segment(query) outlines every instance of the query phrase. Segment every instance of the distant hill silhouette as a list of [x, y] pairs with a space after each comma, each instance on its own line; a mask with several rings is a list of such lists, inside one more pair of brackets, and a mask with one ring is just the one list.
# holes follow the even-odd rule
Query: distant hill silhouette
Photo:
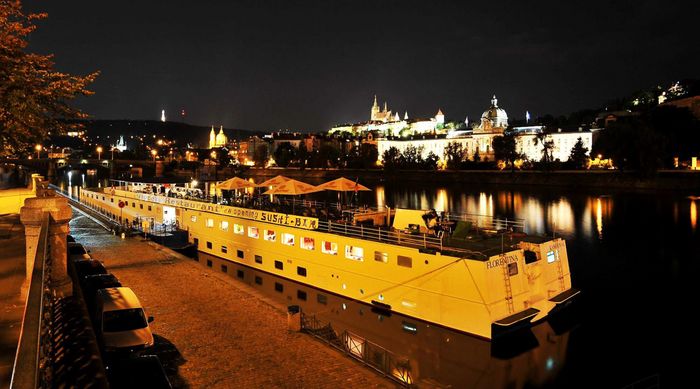
[[[128, 144], [131, 135], [157, 136], [161, 136], [176, 140], [178, 144], [183, 145], [189, 143], [202, 147], [208, 147], [209, 137], [211, 127], [193, 125], [180, 122], [172, 122], [168, 121], [164, 122], [151, 120], [84, 120], [84, 125], [89, 137], [95, 139], [98, 135], [101, 140], [109, 137], [111, 143], [117, 142], [112, 139], [118, 139], [120, 135], [123, 135]], [[239, 129], [224, 128], [225, 133], [229, 139], [241, 139], [261, 133], [254, 131]], [[219, 129], [217, 126], [214, 130], [218, 133]]]

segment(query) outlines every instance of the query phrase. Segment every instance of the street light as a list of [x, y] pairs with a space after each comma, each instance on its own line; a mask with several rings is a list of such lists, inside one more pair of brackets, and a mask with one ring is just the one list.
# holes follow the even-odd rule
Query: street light
[[102, 159], [101, 158], [101, 154], [103, 150], [104, 149], [100, 146], [99, 145], [96, 149], [96, 150], [98, 153], [98, 160]]
[[158, 154], [158, 151], [156, 149], [152, 149], [151, 152], [151, 153], [153, 157], [153, 161], [155, 162], [157, 154]]
[[40, 153], [42, 149], [42, 145], [38, 144], [35, 147], [36, 152], [37, 150], [37, 159], [40, 159]]

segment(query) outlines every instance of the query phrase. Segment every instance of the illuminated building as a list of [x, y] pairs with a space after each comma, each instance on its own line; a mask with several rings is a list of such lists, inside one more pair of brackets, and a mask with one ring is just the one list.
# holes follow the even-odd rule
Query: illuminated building
[[209, 148], [215, 148], [222, 147], [226, 146], [228, 142], [228, 138], [224, 133], [223, 126], [221, 126], [218, 134], [216, 134], [213, 125], [210, 133]]
[[380, 109], [375, 95], [373, 104], [370, 110], [370, 120], [366, 122], [338, 125], [329, 130], [329, 134], [348, 132], [354, 135], [366, 135], [367, 133], [375, 131], [381, 136], [386, 137], [405, 137], [428, 134], [444, 134], [448, 131], [444, 130], [445, 118], [443, 112], [439, 109], [434, 117], [421, 119], [418, 118], [410, 119], [407, 112], [405, 112], [402, 120], [398, 112], [394, 112], [388, 109], [388, 104], [384, 102], [384, 108]]

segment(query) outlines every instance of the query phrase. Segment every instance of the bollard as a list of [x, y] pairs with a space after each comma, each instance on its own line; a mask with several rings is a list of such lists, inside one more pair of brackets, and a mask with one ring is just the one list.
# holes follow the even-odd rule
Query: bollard
[[297, 305], [290, 305], [287, 312], [288, 324], [288, 331], [301, 332], [301, 318], [300, 307]]

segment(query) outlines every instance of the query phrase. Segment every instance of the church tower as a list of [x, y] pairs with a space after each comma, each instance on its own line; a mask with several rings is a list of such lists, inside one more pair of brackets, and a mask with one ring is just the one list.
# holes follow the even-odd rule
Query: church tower
[[211, 130], [209, 137], [209, 148], [213, 148], [216, 147], [216, 134], [213, 126], [212, 125]]
[[378, 115], [380, 111], [379, 104], [378, 106], [376, 94], [374, 97], [374, 101], [373, 105], [371, 109], [371, 113], [370, 120], [374, 121], [379, 120]]

